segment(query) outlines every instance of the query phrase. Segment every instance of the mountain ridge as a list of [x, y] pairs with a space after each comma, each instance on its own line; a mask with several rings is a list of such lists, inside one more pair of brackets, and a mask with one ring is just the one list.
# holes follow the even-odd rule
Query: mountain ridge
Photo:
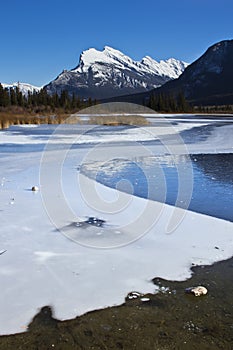
[[2, 87], [8, 89], [12, 88], [14, 89], [19, 88], [23, 95], [28, 96], [29, 91], [32, 94], [35, 90], [35, 92], [39, 92], [43, 87], [38, 87], [28, 83], [16, 82], [15, 83], [9, 84], [5, 83], [1, 83]]
[[188, 66], [186, 70], [175, 80], [168, 82], [160, 88], [153, 90], [153, 93], [157, 94], [162, 93], [176, 95], [181, 91], [183, 92], [186, 99], [192, 103], [205, 104], [224, 103], [228, 104], [233, 102], [233, 40], [223, 40], [210, 46], [198, 59]]
[[166, 83], [160, 87], [147, 92], [122, 96], [115, 98], [105, 100], [105, 102], [115, 101], [124, 102], [128, 102], [147, 105], [149, 100], [152, 95], [156, 96], [165, 95], [175, 97], [182, 93], [188, 102], [194, 105], [200, 106], [203, 105], [233, 105], [233, 40], [223, 40], [210, 46], [199, 58], [189, 65], [179, 77]]
[[102, 98], [118, 96], [138, 92], [148, 91], [154, 88], [162, 85], [169, 80], [177, 78], [184, 70], [188, 65], [188, 63], [172, 58], [158, 62], [152, 58], [148, 56], [143, 57], [141, 61], [135, 61], [120, 51], [106, 45], [102, 51], [92, 48], [86, 50], [81, 53], [78, 65], [74, 68], [70, 70], [65, 70], [54, 80], [45, 86], [48, 93], [52, 94], [56, 92], [60, 94], [62, 90], [66, 90], [71, 94], [73, 93], [81, 97]]

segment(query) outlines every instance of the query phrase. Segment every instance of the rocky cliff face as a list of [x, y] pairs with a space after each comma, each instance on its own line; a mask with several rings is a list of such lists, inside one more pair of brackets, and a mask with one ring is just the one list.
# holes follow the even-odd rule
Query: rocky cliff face
[[160, 88], [153, 91], [156, 93], [176, 94], [182, 91], [187, 99], [195, 103], [202, 104], [217, 104], [221, 103], [228, 104], [233, 104], [233, 40], [226, 40], [215, 44], [209, 48], [202, 56], [189, 66], [187, 68], [179, 78], [167, 83]]
[[93, 48], [83, 52], [80, 57], [79, 63], [77, 67], [68, 71], [64, 71], [53, 81], [48, 84], [46, 88], [49, 93], [59, 93], [63, 90], [67, 90], [70, 94], [74, 93], [79, 96], [86, 98], [90, 97], [99, 99], [147, 91], [160, 86], [172, 79], [178, 78], [189, 64], [172, 58], [165, 61], [158, 62], [148, 56], [144, 57], [140, 62], [133, 60], [121, 52], [110, 47], [106, 46], [103, 51], [99, 51]]

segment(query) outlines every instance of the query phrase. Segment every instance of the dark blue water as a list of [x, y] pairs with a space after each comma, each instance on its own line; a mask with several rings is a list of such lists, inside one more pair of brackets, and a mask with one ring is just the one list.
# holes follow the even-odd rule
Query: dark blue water
[[[190, 210], [227, 220], [233, 221], [233, 154], [203, 154], [187, 156], [183, 156], [175, 160], [170, 157], [159, 156], [147, 158], [138, 159], [134, 161], [129, 161], [118, 159], [114, 159], [114, 172], [110, 172], [107, 163], [97, 172], [96, 180], [105, 185], [143, 198], [147, 198], [165, 203], [182, 207], [186, 206]], [[185, 163], [192, 167], [193, 173], [192, 179], [183, 177], [182, 181], [187, 181], [188, 187], [193, 181], [193, 190], [189, 187], [185, 190], [185, 186], [180, 183], [179, 172], [185, 169]], [[180, 202], [177, 194], [180, 187], [183, 191], [190, 191], [191, 195], [191, 200], [189, 204], [185, 199], [187, 193], [181, 193]], [[179, 168], [180, 164], [184, 167]], [[190, 172], [186, 173], [189, 177]], [[85, 173], [89, 176], [92, 174]], [[110, 165], [112, 168], [112, 160]]]

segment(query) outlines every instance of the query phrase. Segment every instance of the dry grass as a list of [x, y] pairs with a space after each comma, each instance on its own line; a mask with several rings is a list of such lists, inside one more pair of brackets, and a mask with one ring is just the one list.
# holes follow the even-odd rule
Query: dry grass
[[[0, 108], [0, 129], [6, 129], [12, 125], [35, 124], [58, 124], [65, 123], [72, 124], [83, 123], [81, 118], [76, 114], [65, 113], [63, 109], [58, 109], [54, 112], [42, 111], [41, 110], [36, 112], [32, 110], [25, 109], [21, 107], [14, 107], [10, 108]], [[123, 125], [147, 125], [149, 124], [148, 120], [144, 117], [140, 115], [134, 114], [127, 115], [117, 114], [110, 115], [100, 116], [91, 115], [88, 124], [116, 126]]]
[[110, 126], [129, 125], [148, 125], [149, 121], [144, 117], [139, 115], [113, 115], [111, 116], [96, 116], [90, 117], [89, 124], [106, 125]]
[[5, 109], [3, 108], [0, 109], [0, 129], [6, 129], [12, 125], [36, 124], [55, 124], [68, 123], [70, 124], [79, 122], [79, 117], [74, 117], [70, 118], [70, 113], [65, 113], [61, 110], [57, 110], [54, 114], [50, 114], [46, 113], [42, 114], [36, 113], [34, 111], [26, 110], [17, 106], [16, 108]]

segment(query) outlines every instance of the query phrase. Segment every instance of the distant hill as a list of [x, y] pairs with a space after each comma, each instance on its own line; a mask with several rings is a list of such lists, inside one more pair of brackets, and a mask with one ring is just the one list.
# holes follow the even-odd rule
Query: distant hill
[[176, 97], [181, 91], [187, 100], [194, 105], [233, 105], [233, 40], [224, 40], [213, 45], [198, 59], [187, 67], [182, 74], [178, 78], [168, 82], [162, 86], [148, 92], [131, 95], [127, 95], [111, 99], [107, 101], [129, 102], [141, 104], [147, 104], [152, 94], [156, 96], [162, 94]]
[[28, 94], [28, 92], [33, 93], [34, 91], [37, 92], [41, 90], [43, 88], [41, 87], [33, 86], [33, 85], [26, 83], [17, 82], [17, 83], [10, 84], [2, 83], [3, 88], [8, 88], [6, 89], [14, 88], [15, 90], [16, 86], [21, 91], [23, 95], [27, 96]]
[[[103, 102], [119, 101], [120, 102], [129, 102], [147, 105], [152, 95], [157, 96], [162, 95], [176, 98], [181, 92], [192, 105], [200, 106], [213, 105], [233, 105], [233, 40], [225, 40], [210, 46], [203, 55], [190, 65], [184, 62], [173, 59], [158, 62], [147, 56], [143, 58], [140, 62], [135, 61], [121, 52], [110, 47], [105, 47], [103, 51], [99, 51], [93, 48], [85, 51], [81, 54], [78, 66], [72, 70], [64, 71], [54, 80], [44, 87], [50, 95], [57, 93], [60, 95], [63, 90], [67, 90], [70, 96], [74, 94], [85, 100], [89, 98], [96, 99]], [[39, 92], [40, 88], [28, 84], [16, 83], [12, 85], [2, 84], [4, 88], [17, 87], [26, 95], [34, 90]]]
[[46, 90], [50, 94], [56, 93], [60, 94], [62, 90], [66, 90], [71, 94], [73, 93], [82, 98], [100, 99], [114, 97], [122, 95], [148, 91], [152, 89], [160, 86], [167, 82], [180, 76], [188, 64], [182, 61], [177, 60], [173, 58], [163, 61], [158, 62], [148, 56], [144, 57], [140, 62], [135, 61], [121, 52], [110, 47], [106, 46], [103, 51], [99, 51], [93, 48], [85, 51], [81, 54], [78, 66], [71, 70], [65, 70], [54, 80], [45, 86]]
[[156, 93], [163, 93], [176, 95], [181, 91], [183, 92], [187, 100], [195, 104], [233, 104], [233, 40], [226, 40], [215, 44], [209, 48], [200, 58], [187, 67], [181, 76], [177, 79], [168, 83], [156, 90]]
[[142, 104], [147, 102], [152, 94], [157, 95], [162, 94], [176, 97], [181, 91], [187, 100], [194, 105], [233, 105], [233, 40], [224, 40], [213, 45], [198, 59], [187, 67], [180, 77], [172, 81], [168, 82], [161, 87], [154, 89], [147, 93], [125, 96], [124, 96], [117, 100], [132, 102]]

